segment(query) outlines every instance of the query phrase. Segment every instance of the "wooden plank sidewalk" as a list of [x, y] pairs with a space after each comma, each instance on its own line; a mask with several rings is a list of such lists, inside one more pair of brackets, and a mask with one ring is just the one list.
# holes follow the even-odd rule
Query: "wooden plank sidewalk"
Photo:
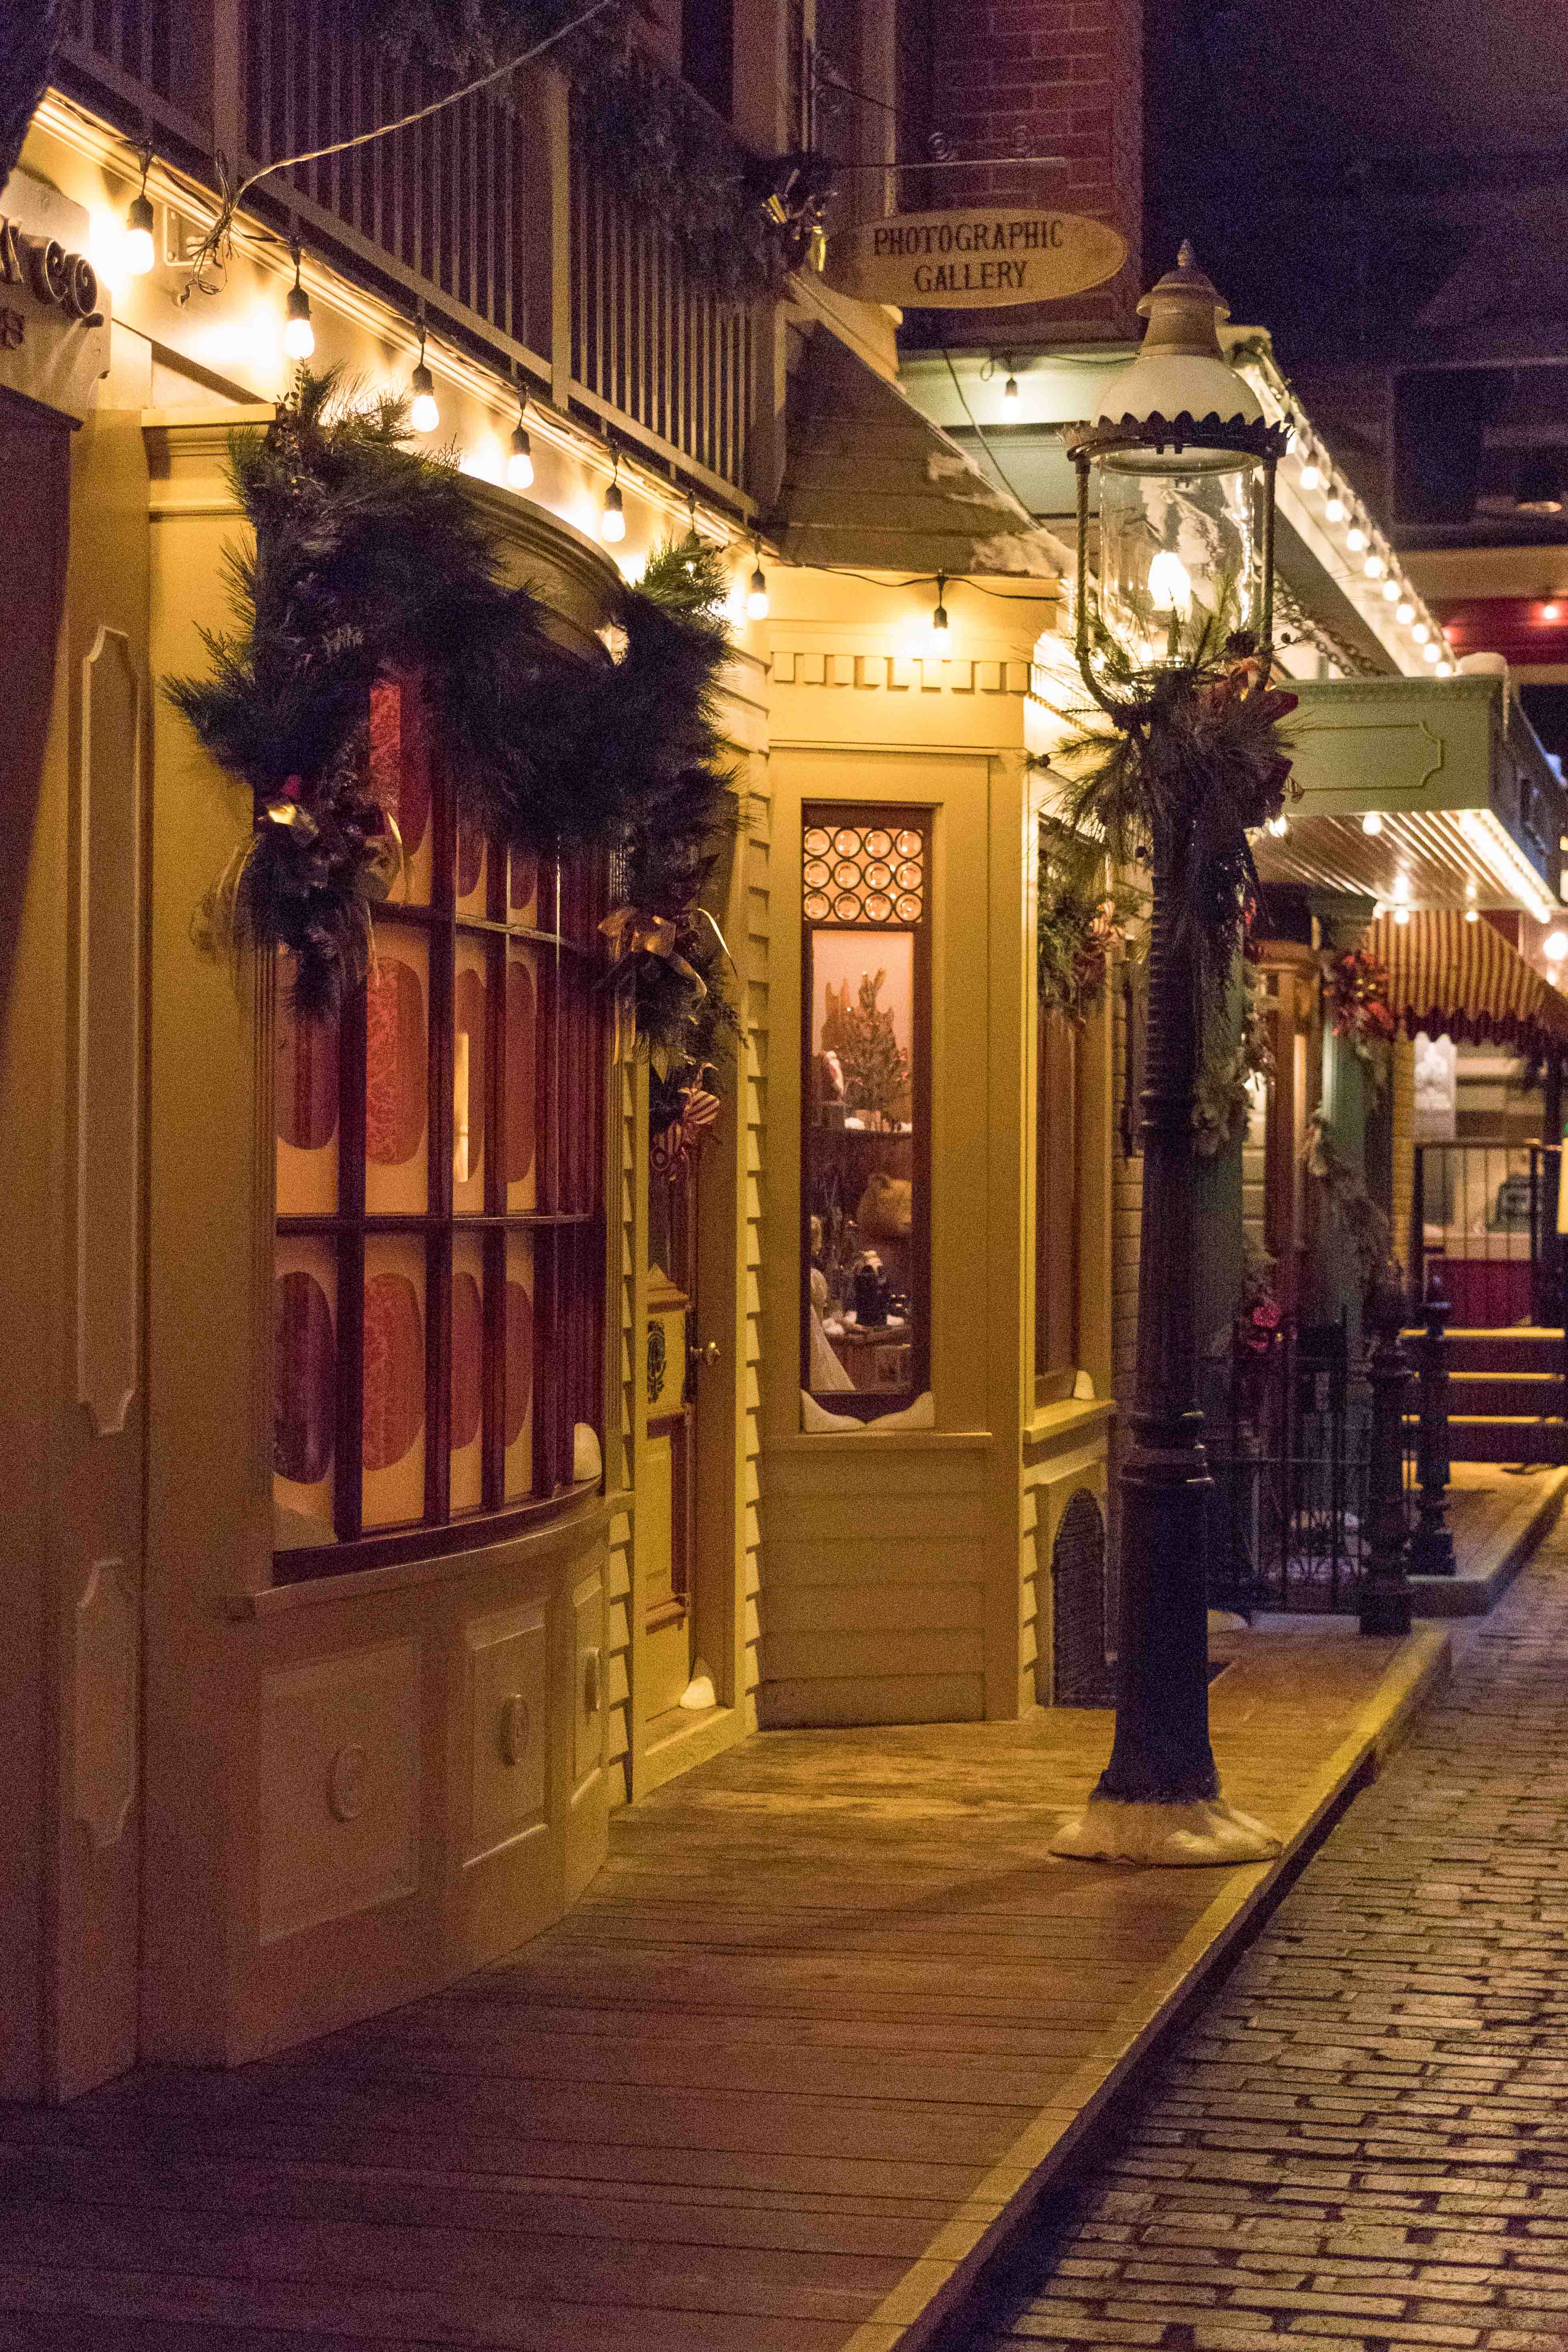
[[[609, 1865], [570, 1917], [503, 1964], [395, 2014], [229, 2074], [150, 2067], [57, 2112], [0, 2106], [0, 2347], [103, 2346], [162, 2352], [357, 2352], [365, 2346], [483, 2345], [554, 2352], [887, 2352], [921, 2341], [1001, 2228], [1017, 2218], [1172, 2003], [1266, 1895], [1270, 1870], [1125, 1871], [1048, 1858], [1051, 1833], [1087, 1792], [1109, 1749], [1110, 1716], [1060, 1709], [1020, 1724], [761, 1735], [617, 1817]], [[1229, 1796], [1299, 1842], [1447, 1664], [1446, 1635], [1362, 1642], [1344, 1621], [1279, 1622], [1215, 1643], [1236, 1660], [1212, 1688], [1215, 1744]]]

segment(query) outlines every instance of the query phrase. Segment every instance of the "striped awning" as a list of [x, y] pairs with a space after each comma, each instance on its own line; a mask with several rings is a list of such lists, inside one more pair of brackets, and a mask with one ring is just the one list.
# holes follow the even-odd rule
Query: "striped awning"
[[1542, 978], [1485, 918], [1468, 924], [1460, 911], [1415, 912], [1405, 925], [1384, 916], [1370, 925], [1366, 944], [1388, 970], [1390, 1002], [1398, 1023], [1410, 1035], [1420, 1030], [1458, 1041], [1506, 1045], [1530, 1057], [1568, 1051], [1568, 1000]]

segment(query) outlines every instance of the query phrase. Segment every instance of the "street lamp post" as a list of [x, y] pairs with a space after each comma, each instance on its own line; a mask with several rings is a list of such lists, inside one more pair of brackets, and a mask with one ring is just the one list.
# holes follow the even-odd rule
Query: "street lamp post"
[[[1192, 924], [1184, 916], [1202, 845], [1175, 809], [1148, 824], [1152, 886], [1137, 1362], [1129, 1454], [1121, 1474], [1121, 1623], [1114, 1752], [1083, 1814], [1054, 1841], [1058, 1854], [1163, 1864], [1238, 1863], [1275, 1854], [1279, 1840], [1223, 1801], [1209, 1739], [1205, 1544], [1209, 1477], [1195, 1394], [1194, 1271], [1198, 1247], [1192, 1117], [1205, 990]], [[1195, 643], [1258, 660], [1249, 682], [1267, 691], [1271, 644], [1274, 471], [1289, 434], [1267, 423], [1252, 389], [1224, 362], [1215, 331], [1226, 308], [1184, 245], [1177, 265], [1139, 305], [1149, 324], [1138, 359], [1109, 386], [1095, 423], [1067, 436], [1079, 476], [1077, 656], [1087, 688], [1120, 730], [1145, 729], [1163, 674], [1165, 696], [1214, 694], [1213, 675], [1177, 677]], [[1088, 560], [1090, 477], [1098, 483], [1098, 591], [1091, 590]]]

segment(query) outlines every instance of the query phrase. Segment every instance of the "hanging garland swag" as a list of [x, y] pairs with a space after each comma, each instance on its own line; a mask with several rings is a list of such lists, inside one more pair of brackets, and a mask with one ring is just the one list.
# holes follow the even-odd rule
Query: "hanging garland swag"
[[548, 610], [531, 589], [505, 583], [500, 548], [450, 455], [429, 457], [405, 447], [407, 412], [400, 397], [356, 401], [333, 373], [300, 373], [270, 427], [231, 439], [230, 480], [254, 531], [253, 550], [227, 556], [237, 628], [204, 634], [211, 668], [164, 688], [211, 754], [252, 792], [253, 830], [208, 903], [216, 939], [294, 955], [296, 1010], [306, 1017], [331, 1013], [368, 967], [374, 916], [402, 866], [395, 826], [370, 789], [366, 716], [372, 685], [392, 671], [417, 670], [468, 816], [511, 846], [551, 854], [590, 846], [618, 854], [626, 902], [607, 919], [618, 1012], [628, 1009], [665, 1081], [694, 1084], [722, 1063], [738, 1022], [724, 980], [725, 942], [699, 902], [736, 811], [715, 709], [716, 682], [729, 643], [721, 610], [727, 585], [717, 553], [692, 534], [655, 552], [639, 586], [616, 583], [611, 616], [626, 640], [621, 658], [591, 662], [567, 653], [548, 635]]

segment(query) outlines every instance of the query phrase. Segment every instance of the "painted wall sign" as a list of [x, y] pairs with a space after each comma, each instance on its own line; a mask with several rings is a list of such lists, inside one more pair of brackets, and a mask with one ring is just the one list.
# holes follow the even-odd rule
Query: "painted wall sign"
[[1127, 258], [1127, 242], [1110, 225], [1085, 215], [996, 206], [889, 215], [832, 238], [826, 274], [834, 289], [852, 297], [906, 308], [968, 309], [1007, 306], [1057, 299], [1097, 285], [1114, 276]]
[[108, 371], [110, 356], [109, 303], [88, 254], [89, 221], [87, 211], [28, 172], [16, 170], [0, 191], [0, 386], [79, 422], [86, 417], [95, 382]]

